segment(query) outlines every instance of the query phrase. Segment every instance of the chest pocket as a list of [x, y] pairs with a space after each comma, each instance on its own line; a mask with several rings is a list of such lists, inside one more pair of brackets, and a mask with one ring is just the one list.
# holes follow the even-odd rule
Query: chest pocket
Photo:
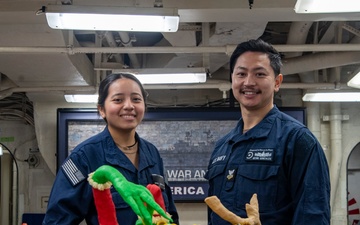
[[211, 167], [209, 169], [205, 175], [205, 178], [208, 179], [209, 183], [210, 186], [214, 188], [211, 190], [210, 190], [212, 193], [212, 195], [216, 195], [220, 196], [220, 193], [222, 189], [223, 174], [225, 169], [225, 165], [219, 164], [218, 165], [214, 165]]
[[118, 193], [114, 187], [111, 187], [111, 191], [112, 199], [114, 203], [116, 209], [123, 209], [129, 207], [130, 207], [122, 198], [119, 193]]
[[277, 177], [279, 170], [279, 166], [269, 165], [248, 165], [240, 165], [237, 172], [235, 191], [236, 206], [239, 208], [244, 209], [246, 203], [249, 203], [251, 197], [255, 192], [258, 196], [260, 212], [265, 212], [275, 208], [276, 200], [278, 189], [278, 181]]

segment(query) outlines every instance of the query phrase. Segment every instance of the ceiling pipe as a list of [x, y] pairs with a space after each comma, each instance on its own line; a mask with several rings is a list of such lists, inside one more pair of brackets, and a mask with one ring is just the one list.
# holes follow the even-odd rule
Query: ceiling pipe
[[[123, 46], [126, 47], [133, 47], [132, 42], [134, 41], [129, 35], [129, 33], [125, 32], [118, 32], [119, 36], [120, 36], [120, 40]], [[130, 59], [132, 69], [133, 68], [140, 68], [140, 64], [139, 59], [138, 59], [136, 54], [128, 54], [128, 55]]]
[[10, 96], [13, 94], [12, 88], [11, 88], [4, 90], [0, 91], [0, 100]]
[[305, 72], [324, 69], [360, 63], [360, 52], [319, 52], [321, 53], [316, 53], [309, 55], [305, 55], [288, 59], [284, 59], [283, 62], [284, 66], [283, 67], [282, 73], [285, 75], [289, 74], [293, 74], [301, 72]]
[[[201, 54], [206, 53], [223, 53], [230, 55], [236, 47], [236, 45], [227, 45], [223, 46], [209, 46], [187, 47], [161, 47], [159, 46], [153, 47], [81, 47], [65, 46], [67, 47], [40, 47], [36, 46], [32, 47], [0, 47], [0, 54], [3, 53], [64, 53], [72, 55], [72, 54], [91, 53], [108, 53], [131, 54], [143, 54], [144, 52], [149, 53], [164, 54], [197, 53]], [[280, 52], [355, 52], [360, 51], [360, 45], [356, 44], [293, 44], [291, 45], [272, 45]]]
[[[59, 86], [55, 87], [22, 87], [24, 88], [15, 87], [0, 91], [0, 100], [4, 96], [8, 96], [13, 93], [22, 92], [53, 92], [76, 93], [80, 93], [84, 92], [89, 93], [95, 93], [97, 89], [93, 86]], [[157, 85], [153, 85], [145, 84], [144, 88], [148, 90], [159, 89], [218, 89], [221, 91], [229, 91], [231, 88], [231, 84], [229, 81], [219, 80], [209, 80], [205, 83], [193, 84], [179, 84]], [[330, 90], [335, 90], [335, 83], [282, 83], [280, 89], [307, 89]], [[340, 84], [342, 90], [353, 90], [345, 84]]]
[[[109, 46], [112, 47], [117, 48], [117, 44], [111, 32], [105, 32], [104, 36]], [[123, 61], [120, 55], [116, 54], [112, 55], [112, 57], [114, 57], [116, 62], [123, 64]]]
[[[289, 33], [288, 35], [287, 44], [303, 44], [305, 43], [310, 29], [313, 23], [314, 22], [308, 21], [304, 22], [293, 22], [290, 27]], [[303, 73], [299, 74], [301, 82], [303, 83], [307, 83], [314, 82], [315, 77], [313, 73], [306, 73], [306, 70], [305, 73]], [[287, 52], [285, 55], [286, 58], [291, 58], [300, 56], [304, 53], [302, 52]]]
[[9, 88], [5, 90], [0, 91], [0, 99], [6, 98], [14, 93], [25, 92], [74, 92], [80, 92], [95, 93], [96, 89], [94, 86], [60, 86], [56, 87], [15, 87]]
[[[295, 22], [291, 23], [286, 45], [301, 45], [305, 43], [310, 29], [313, 23], [314, 22], [307, 21], [309, 22]], [[298, 52], [292, 51], [294, 52], [289, 52], [285, 54], [286, 59], [287, 58], [291, 58], [299, 56], [300, 56], [304, 53], [301, 51], [296, 51]]]
[[[197, 84], [175, 85], [144, 85], [145, 90], [146, 89], [220, 89], [221, 91], [226, 90], [230, 90], [231, 88], [231, 83], [227, 81], [219, 80], [218, 81], [212, 82], [206, 81], [208, 82], [201, 84]], [[335, 84], [333, 83], [282, 83], [280, 89], [309, 89], [330, 90], [335, 90]], [[341, 90], [351, 90], [354, 88], [349, 87], [345, 84], [340, 84], [341, 88]]]
[[[360, 45], [356, 43], [352, 44], [309, 44], [287, 45], [273, 45], [279, 52], [295, 52], [312, 51], [317, 52], [310, 55], [306, 55], [283, 60], [284, 66], [282, 72], [285, 75], [293, 74], [303, 72], [324, 69], [334, 67], [360, 63]], [[85, 53], [139, 53], [143, 54], [144, 52], [149, 53], [196, 53], [200, 54], [209, 53], [224, 53], [229, 55], [235, 49], [236, 45], [226, 45], [224, 46], [216, 46], [184, 47], [124, 47], [120, 48], [116, 47], [40, 47], [0, 47], [0, 53], [63, 53], [72, 54]]]

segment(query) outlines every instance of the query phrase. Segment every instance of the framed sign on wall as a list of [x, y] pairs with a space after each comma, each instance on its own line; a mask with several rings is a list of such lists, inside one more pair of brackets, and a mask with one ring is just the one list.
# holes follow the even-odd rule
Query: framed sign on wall
[[[216, 141], [235, 127], [240, 115], [239, 108], [165, 108], [153, 109], [149, 108], [145, 115], [143, 122], [137, 127], [137, 131], [140, 136], [154, 144], [158, 149], [163, 159], [167, 178], [172, 189], [173, 195], [176, 202], [192, 202], [203, 201], [207, 194], [208, 185], [204, 177], [207, 169], [208, 161], [213, 150]], [[59, 168], [65, 159], [78, 144], [88, 138], [102, 131], [106, 125], [95, 109], [84, 109], [62, 108], [57, 110], [57, 168]], [[305, 124], [305, 108], [279, 108], [283, 111]]]

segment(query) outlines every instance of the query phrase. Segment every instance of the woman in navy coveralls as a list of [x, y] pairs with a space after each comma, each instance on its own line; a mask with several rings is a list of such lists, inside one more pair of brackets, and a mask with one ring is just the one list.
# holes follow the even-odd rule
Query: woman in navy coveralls
[[[120, 171], [128, 181], [145, 186], [149, 184], [160, 183], [166, 210], [172, 217], [174, 223], [179, 224], [177, 211], [173, 199], [170, 188], [165, 181], [163, 163], [157, 148], [151, 143], [139, 137], [135, 130], [142, 120], [146, 109], [146, 98], [147, 94], [139, 81], [132, 74], [109, 74], [101, 83], [99, 87], [98, 110], [101, 117], [105, 120], [107, 125], [103, 131], [78, 145], [71, 153], [59, 170], [51, 192], [47, 211], [42, 225], [75, 225], [85, 220], [88, 225], [99, 225], [91, 187], [87, 181], [88, 174], [95, 171], [99, 167], [103, 165], [110, 165]], [[122, 198], [116, 190], [112, 188], [112, 198], [115, 205], [118, 223], [122, 225], [134, 225], [138, 218], [131, 208]]]

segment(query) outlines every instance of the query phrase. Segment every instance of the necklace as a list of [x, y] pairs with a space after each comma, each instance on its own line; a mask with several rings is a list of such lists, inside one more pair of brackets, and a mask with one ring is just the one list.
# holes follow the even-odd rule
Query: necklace
[[[116, 145], [121, 149], [126, 150], [130, 150], [137, 144], [137, 140], [136, 138], [134, 144], [127, 146], [122, 146], [116, 143]], [[133, 153], [128, 153], [131, 154]]]

